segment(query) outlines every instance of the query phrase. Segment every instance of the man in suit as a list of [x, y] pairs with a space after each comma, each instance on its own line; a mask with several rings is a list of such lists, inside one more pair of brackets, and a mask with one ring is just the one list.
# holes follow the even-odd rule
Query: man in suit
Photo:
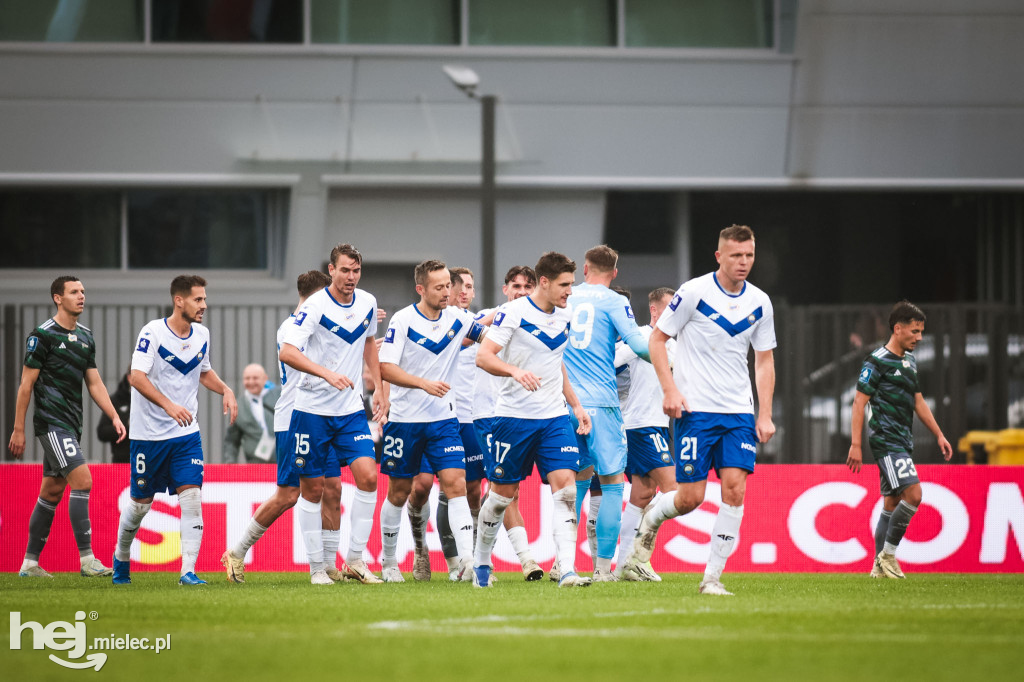
[[[268, 378], [265, 370], [260, 364], [251, 364], [243, 369], [243, 391], [240, 396], [238, 418], [226, 431], [224, 442], [224, 461], [230, 463], [271, 463], [276, 461], [275, 442], [273, 432], [269, 430], [268, 425], [273, 425], [274, 409], [281, 392], [280, 385], [267, 388]], [[240, 448], [244, 457], [238, 457]]]

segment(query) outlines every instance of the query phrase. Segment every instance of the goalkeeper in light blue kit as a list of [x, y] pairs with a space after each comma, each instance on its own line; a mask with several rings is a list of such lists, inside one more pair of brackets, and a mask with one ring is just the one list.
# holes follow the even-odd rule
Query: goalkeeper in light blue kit
[[615, 553], [621, 521], [625, 470], [627, 458], [626, 436], [618, 398], [614, 361], [616, 341], [620, 339], [640, 357], [649, 361], [647, 341], [635, 321], [628, 299], [610, 290], [609, 285], [617, 275], [617, 252], [606, 245], [598, 245], [585, 253], [584, 283], [575, 287], [569, 300], [573, 313], [570, 325], [569, 345], [565, 353], [565, 362], [569, 378], [593, 424], [590, 434], [579, 438], [581, 475], [577, 479], [576, 509], [578, 518], [583, 497], [589, 488], [592, 474], [596, 472], [600, 480], [602, 499], [596, 521], [597, 551], [594, 560], [594, 582], [617, 580], [611, 570], [611, 562]]

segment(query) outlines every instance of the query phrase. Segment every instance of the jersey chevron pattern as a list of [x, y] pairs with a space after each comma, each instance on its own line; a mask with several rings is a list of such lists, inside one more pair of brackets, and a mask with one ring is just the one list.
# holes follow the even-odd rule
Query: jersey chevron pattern
[[920, 390], [916, 359], [910, 351], [901, 357], [893, 353], [883, 346], [876, 350], [867, 357], [862, 367], [856, 387], [858, 391], [870, 397], [871, 416], [869, 420], [869, 446], [873, 452], [890, 452], [895, 450], [911, 452], [913, 447], [912, 427], [916, 395]]
[[36, 437], [41, 436], [53, 427], [61, 428], [81, 439], [83, 415], [82, 400], [82, 386], [85, 370], [95, 367], [95, 345], [91, 330], [78, 324], [74, 330], [64, 329], [51, 318], [37, 327], [28, 337], [24, 366], [41, 371], [33, 389], [35, 408], [33, 422]]

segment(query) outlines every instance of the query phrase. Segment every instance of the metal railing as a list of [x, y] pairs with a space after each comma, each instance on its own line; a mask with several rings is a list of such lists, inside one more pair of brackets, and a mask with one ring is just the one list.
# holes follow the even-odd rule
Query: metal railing
[[[778, 434], [759, 454], [759, 462], [833, 463], [844, 462], [850, 441], [849, 425], [856, 380], [864, 357], [888, 339], [887, 315], [890, 306], [778, 306], [775, 311], [777, 331], [775, 413]], [[985, 304], [926, 305], [926, 335], [917, 350], [923, 393], [948, 439], [954, 443], [967, 430], [1024, 427], [1024, 308]], [[242, 369], [251, 362], [263, 364], [272, 380], [277, 380], [276, 329], [292, 309], [287, 306], [247, 306], [211, 307], [204, 321], [211, 330], [211, 359], [215, 370], [239, 394]], [[109, 390], [113, 390], [128, 366], [139, 330], [145, 323], [168, 313], [162, 306], [90, 305], [80, 322], [93, 330], [98, 345], [97, 362]], [[30, 305], [6, 305], [0, 317], [0, 419], [4, 462], [11, 459], [6, 447], [13, 423], [15, 401], [28, 332], [53, 314], [53, 307]], [[206, 457], [209, 462], [222, 462], [222, 441], [227, 422], [221, 413], [219, 396], [201, 388], [199, 418]], [[110, 461], [109, 447], [95, 439], [99, 410], [86, 398], [84, 417], [83, 446], [90, 461]], [[915, 422], [915, 458], [924, 463], [941, 460], [932, 435]], [[41, 462], [41, 451], [30, 432], [25, 461]]]

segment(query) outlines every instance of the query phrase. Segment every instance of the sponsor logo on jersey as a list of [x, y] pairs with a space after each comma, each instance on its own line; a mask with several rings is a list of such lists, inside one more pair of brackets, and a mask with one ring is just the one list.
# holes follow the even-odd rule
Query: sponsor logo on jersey
[[872, 375], [872, 370], [869, 366], [862, 369], [859, 377], [859, 381], [863, 383], [867, 383]]
[[721, 314], [716, 312], [708, 316], [710, 320], [714, 321], [718, 320], [721, 316]]
[[372, 436], [369, 434], [360, 434], [355, 436], [353, 440], [356, 442], [363, 440], [372, 440]]
[[384, 343], [394, 343], [395, 332], [394, 328], [388, 328], [384, 338]]
[[150, 340], [147, 338], [140, 338], [136, 351], [146, 353], [148, 351], [150, 344]]
[[426, 337], [422, 337], [417, 341], [417, 345], [424, 345], [427, 341], [428, 340]]
[[204, 462], [203, 459], [199, 458], [191, 458], [191, 464], [193, 465], [200, 466], [204, 466]]
[[894, 373], [894, 376], [902, 376], [902, 375], [898, 368]]
[[295, 317], [294, 325], [301, 326], [306, 318], [308, 314], [305, 312], [299, 312]]
[[505, 318], [505, 312], [500, 312], [495, 315], [493, 322], [493, 326], [500, 326]]
[[66, 347], [64, 343], [62, 342], [59, 347], [61, 349], [66, 349]]
[[678, 293], [673, 296], [668, 306], [671, 310], [675, 311], [681, 301], [681, 297]]
[[34, 336], [29, 336], [27, 343], [27, 352], [31, 353], [35, 350], [38, 344], [38, 338]]
[[560, 449], [562, 453], [572, 453], [579, 454], [579, 448], [575, 446], [564, 446]]
[[340, 330], [340, 325], [334, 325], [329, 331], [332, 333], [334, 333]]
[[741, 449], [750, 451], [756, 454], [756, 446], [750, 443], [744, 442], [740, 444]]
[[443, 452], [446, 454], [456, 452], [463, 452], [465, 451], [464, 447], [460, 445], [461, 446], [449, 446], [444, 448]]

